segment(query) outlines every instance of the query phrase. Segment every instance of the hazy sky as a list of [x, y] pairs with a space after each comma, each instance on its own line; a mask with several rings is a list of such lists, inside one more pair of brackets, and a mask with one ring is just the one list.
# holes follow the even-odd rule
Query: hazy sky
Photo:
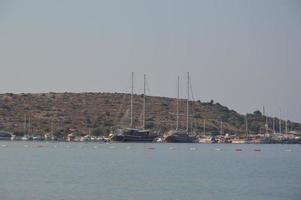
[[206, 101], [213, 100], [241, 113], [252, 112], [265, 106], [271, 116], [278, 115], [281, 107], [283, 116], [301, 123], [301, 86], [300, 82], [301, 72], [301, 0], [150, 0], [47, 0], [0, 0], [0, 69], [1, 76], [0, 93], [12, 92], [16, 93], [27, 92], [62, 92], [66, 91], [73, 92], [92, 91], [129, 92], [131, 71], [135, 72], [135, 91], [141, 94], [143, 86], [143, 73], [147, 74], [150, 91], [150, 95], [176, 97], [176, 77], [181, 76], [181, 95], [185, 97], [186, 72], [190, 70], [195, 99]]

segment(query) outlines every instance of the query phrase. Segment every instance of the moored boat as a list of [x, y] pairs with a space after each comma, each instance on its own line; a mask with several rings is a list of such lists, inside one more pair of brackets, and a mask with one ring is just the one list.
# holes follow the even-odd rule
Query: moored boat
[[232, 142], [232, 144], [244, 144], [248, 142], [244, 139], [233, 139]]
[[120, 129], [116, 131], [116, 133], [111, 135], [110, 139], [114, 142], [153, 142], [157, 136], [153, 134], [150, 133], [150, 131], [131, 128], [126, 128], [128, 129]]
[[191, 143], [196, 141], [196, 137], [189, 135], [187, 131], [169, 131], [167, 135], [164, 137], [164, 141], [170, 143]]
[[33, 138], [27, 135], [25, 135], [20, 139], [23, 141], [27, 141], [32, 139]]
[[198, 140], [199, 143], [204, 144], [209, 144], [213, 143], [213, 138], [211, 137], [200, 137]]
[[11, 134], [8, 132], [1, 131], [0, 134], [0, 140], [11, 140], [12, 134]]
[[146, 107], [145, 109], [146, 101], [146, 75], [144, 75], [144, 83], [143, 104], [143, 108], [142, 112], [143, 116], [142, 124], [142, 128], [133, 128], [133, 100], [134, 80], [134, 74], [132, 71], [132, 86], [131, 95], [130, 110], [131, 112], [130, 117], [131, 115], [130, 122], [130, 128], [120, 129], [116, 130], [114, 134], [110, 134], [110, 140], [114, 142], [153, 142], [157, 136], [156, 134], [151, 134], [150, 131], [145, 129], [145, 125]]
[[170, 143], [189, 143], [196, 142], [197, 140], [197, 138], [191, 134], [189, 134], [189, 98], [190, 84], [190, 80], [189, 71], [187, 74], [187, 81], [188, 85], [186, 107], [186, 130], [179, 130], [179, 85], [180, 79], [178, 76], [177, 93], [177, 115], [176, 120], [177, 118], [176, 125], [176, 129], [174, 130], [169, 131], [164, 137], [164, 141]]

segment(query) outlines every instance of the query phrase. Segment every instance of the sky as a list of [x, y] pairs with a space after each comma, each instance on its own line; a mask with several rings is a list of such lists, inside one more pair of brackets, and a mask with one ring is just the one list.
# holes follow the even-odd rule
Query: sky
[[204, 101], [214, 100], [242, 114], [251, 113], [256, 110], [261, 110], [264, 104], [269, 116], [281, 116], [281, 118], [301, 122], [301, 86], [300, 82], [301, 72], [301, 0], [126, 0], [0, 0], [0, 93], [81, 92], [130, 92], [131, 82], [131, 72], [135, 72], [135, 93], [143, 93], [143, 74], [147, 74], [148, 94], [154, 96], [177, 97], [177, 76], [181, 77], [181, 97], [186, 98], [186, 73], [190, 71], [194, 99]]

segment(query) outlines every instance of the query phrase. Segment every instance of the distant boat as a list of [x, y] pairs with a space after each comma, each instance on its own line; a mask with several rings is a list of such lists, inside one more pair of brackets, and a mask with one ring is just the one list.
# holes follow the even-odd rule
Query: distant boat
[[161, 143], [164, 142], [164, 139], [161, 137], [159, 137], [155, 139], [156, 144], [157, 143]]
[[11, 140], [12, 134], [8, 132], [2, 131], [0, 131], [0, 140]]
[[25, 135], [20, 139], [23, 141], [33, 140], [33, 137], [26, 135]]
[[32, 140], [32, 136], [31, 138], [28, 134], [28, 130], [30, 130], [30, 117], [28, 120], [29, 121], [27, 125], [27, 120], [26, 115], [24, 115], [24, 134], [22, 138], [21, 136], [21, 140], [23, 141]]
[[91, 136], [90, 135], [86, 135], [82, 137], [80, 137], [80, 142], [86, 142], [91, 141]]
[[110, 135], [110, 140], [116, 142], [153, 142], [157, 136], [155, 134], [151, 134], [150, 131], [145, 129], [145, 114], [146, 90], [146, 75], [144, 75], [144, 81], [143, 110], [143, 122], [142, 129], [132, 128], [133, 126], [133, 97], [134, 77], [134, 73], [132, 73], [132, 81], [131, 100], [131, 111], [130, 126], [131, 128], [122, 129], [118, 129], [115, 133]]
[[29, 140], [29, 137], [26, 135], [24, 135], [21, 139], [22, 141], [26, 141]]
[[36, 141], [43, 141], [44, 139], [45, 138], [41, 135], [35, 135], [37, 136], [33, 136], [32, 139]]
[[208, 136], [209, 137], [202, 137], [198, 139], [198, 142], [202, 144], [209, 144], [213, 143], [213, 138]]
[[16, 135], [12, 134], [11, 137], [12, 142], [13, 141], [16, 140]]
[[191, 143], [195, 141], [195, 137], [193, 137], [189, 135], [188, 135], [187, 131], [179, 131], [175, 130], [173, 131], [169, 131], [167, 135], [164, 137], [164, 141], [170, 143]]
[[153, 135], [147, 130], [143, 130], [131, 128], [126, 128], [128, 129], [120, 129], [115, 132], [117, 133], [111, 136], [111, 140], [117, 142], [152, 142], [155, 140], [156, 136], [157, 135]]
[[186, 124], [186, 130], [179, 130], [179, 76], [178, 79], [178, 84], [177, 107], [177, 125], [176, 130], [172, 130], [167, 133], [164, 137], [164, 141], [170, 143], [191, 143], [196, 141], [197, 140], [196, 137], [193, 136], [189, 134], [189, 96], [190, 84], [190, 80], [189, 71], [187, 74], [187, 81], [188, 85], [187, 94], [187, 101], [186, 105], [187, 109]]
[[234, 144], [244, 144], [248, 142], [244, 139], [233, 139], [231, 143]]
[[74, 133], [71, 133], [67, 135], [67, 140], [68, 142], [72, 142], [75, 141], [76, 136], [75, 135]]

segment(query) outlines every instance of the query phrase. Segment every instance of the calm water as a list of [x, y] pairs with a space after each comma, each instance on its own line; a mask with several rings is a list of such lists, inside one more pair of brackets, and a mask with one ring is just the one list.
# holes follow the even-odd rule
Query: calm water
[[[149, 200], [159, 199], [166, 200], [219, 200], [301, 200], [301, 145], [212, 145], [190, 144], [133, 144], [59, 143], [19, 142], [2, 142], [0, 145], [0, 200], [11, 200], [90, 200], [122, 200], [126, 199]], [[260, 148], [262, 152], [254, 152], [255, 148]], [[236, 148], [242, 148], [241, 152], [235, 151]], [[155, 149], [147, 149], [151, 146]]]

